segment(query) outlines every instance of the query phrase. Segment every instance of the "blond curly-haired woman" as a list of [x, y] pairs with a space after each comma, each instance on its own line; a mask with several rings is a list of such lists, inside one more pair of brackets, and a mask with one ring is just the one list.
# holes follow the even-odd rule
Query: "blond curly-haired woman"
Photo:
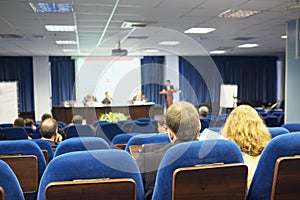
[[244, 162], [248, 167], [248, 188], [250, 185], [253, 177], [260, 155], [264, 148], [271, 139], [271, 136], [266, 127], [263, 121], [255, 109], [250, 106], [246, 105], [240, 105], [231, 112], [225, 123], [222, 131], [225, 137], [230, 140], [236, 143], [240, 148], [243, 154]]

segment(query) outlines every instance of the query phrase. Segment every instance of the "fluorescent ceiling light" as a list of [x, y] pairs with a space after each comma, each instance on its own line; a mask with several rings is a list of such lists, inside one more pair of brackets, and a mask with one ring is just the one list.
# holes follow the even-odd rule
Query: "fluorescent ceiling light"
[[31, 7], [34, 11], [34, 12], [41, 13], [69, 13], [73, 12], [73, 9], [72, 4], [68, 3], [29, 3]]
[[180, 44], [180, 41], [163, 41], [158, 43], [160, 44], [158, 45], [165, 45], [174, 46]]
[[150, 53], [156, 53], [160, 51], [157, 49], [148, 49], [143, 52]]
[[218, 17], [223, 18], [246, 18], [256, 14], [261, 13], [261, 11], [249, 10], [236, 10], [230, 9], [218, 15]]
[[287, 37], [287, 35], [282, 35], [281, 37], [282, 39], [286, 39]]
[[77, 44], [77, 42], [76, 41], [68, 40], [59, 40], [55, 42], [58, 44]]
[[213, 50], [215, 51], [211, 51], [208, 53], [213, 54], [223, 54], [227, 52], [224, 50]]
[[248, 44], [246, 44], [238, 45], [237, 48], [252, 48], [260, 46], [258, 45], [260, 44], [250, 43]]
[[76, 49], [63, 49], [64, 52], [76, 52], [78, 50]]
[[74, 32], [76, 30], [76, 26], [72, 25], [45, 25], [45, 28], [49, 31], [61, 31], [70, 32]]
[[201, 34], [205, 34], [209, 33], [216, 30], [214, 29], [216, 28], [208, 28], [202, 27], [204, 28], [198, 27], [194, 27], [189, 29], [188, 29], [183, 32], [186, 33], [190, 33]]

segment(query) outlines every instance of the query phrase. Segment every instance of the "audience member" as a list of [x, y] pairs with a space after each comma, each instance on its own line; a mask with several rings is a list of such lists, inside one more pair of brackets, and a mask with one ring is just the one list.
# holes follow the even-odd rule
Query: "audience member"
[[66, 136], [67, 129], [71, 126], [74, 125], [78, 124], [82, 124], [83, 122], [83, 117], [80, 115], [74, 115], [70, 124], [69, 124], [65, 127], [63, 133], [64, 131], [64, 136]]
[[110, 92], [108, 91], [105, 92], [105, 97], [102, 101], [102, 104], [106, 105], [110, 105], [112, 101], [112, 98], [110, 96]]
[[243, 154], [244, 162], [248, 167], [248, 187], [250, 186], [260, 155], [264, 148], [271, 139], [271, 136], [266, 127], [263, 121], [255, 109], [250, 106], [246, 105], [240, 105], [231, 112], [224, 125], [223, 132], [224, 136], [228, 139], [236, 143], [240, 148]]
[[181, 101], [174, 104], [168, 108], [165, 118], [166, 118], [166, 124], [168, 128], [168, 133], [171, 143], [165, 143], [149, 145], [145, 145], [142, 149], [141, 153], [137, 160], [137, 162], [141, 172], [143, 180], [145, 192], [145, 197], [147, 200], [152, 198], [153, 191], [156, 178], [157, 170], [161, 160], [165, 154], [168, 149], [174, 145], [184, 142], [191, 141], [195, 140], [199, 133], [201, 126], [199, 119], [199, 115], [197, 109], [190, 103]]
[[49, 113], [44, 113], [41, 118], [41, 122], [42, 122], [47, 119], [50, 118], [52, 118], [52, 115]]
[[142, 94], [142, 90], [140, 88], [137, 92], [137, 95], [134, 96], [132, 100], [133, 102], [137, 101], [148, 102], [148, 99]]
[[157, 128], [159, 133], [167, 133], [167, 129], [166, 120], [164, 116], [163, 116], [159, 118], [157, 122]]
[[48, 118], [43, 121], [40, 126], [40, 132], [42, 135], [42, 139], [43, 139], [47, 140], [50, 144], [53, 150], [54, 152], [57, 146], [60, 141], [59, 140], [58, 142], [59, 138], [57, 138], [58, 134], [58, 126], [56, 120], [52, 118]]
[[22, 117], [18, 117], [20, 118], [15, 119], [13, 125], [15, 127], [24, 127], [25, 126], [24, 119]]
[[91, 106], [96, 102], [98, 102], [96, 97], [94, 96], [93, 95], [90, 91], [87, 95], [87, 96], [84, 97], [83, 102], [84, 106]]
[[199, 117], [202, 118], [207, 118], [209, 111], [207, 107], [205, 106], [201, 106], [199, 109]]
[[25, 126], [31, 127], [33, 130], [36, 130], [36, 126], [34, 125], [34, 121], [33, 120], [29, 118], [25, 118], [24, 121]]

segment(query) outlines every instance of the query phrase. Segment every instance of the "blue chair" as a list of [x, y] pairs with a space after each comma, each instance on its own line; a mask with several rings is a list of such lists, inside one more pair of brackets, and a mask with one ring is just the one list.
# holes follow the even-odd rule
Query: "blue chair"
[[4, 128], [3, 127], [2, 132], [6, 140], [13, 140], [28, 139], [28, 137], [27, 133], [25, 129], [21, 127], [7, 127], [9, 128]]
[[23, 192], [20, 185], [18, 180], [16, 176], [12, 170], [6, 163], [1, 160], [0, 161], [0, 186], [3, 188], [4, 192], [4, 199], [7, 200], [24, 200]]
[[38, 139], [42, 138], [42, 136], [40, 132], [40, 127], [36, 127], [38, 128], [33, 132], [33, 139]]
[[219, 163], [229, 164], [232, 163], [243, 163], [243, 159], [242, 154], [239, 147], [233, 142], [228, 140], [209, 140], [205, 141], [199, 141], [187, 142], [175, 145], [168, 150], [160, 163], [157, 174], [152, 199], [159, 200], [172, 200], [172, 188], [173, 174], [176, 169], [184, 167], [189, 167], [197, 165]]
[[57, 123], [58, 127], [63, 129], [64, 128], [68, 125], [66, 123], [61, 121], [57, 121]]
[[50, 144], [47, 140], [39, 139], [32, 139], [32, 141], [38, 144], [38, 145], [41, 149], [42, 150], [47, 150], [48, 154], [48, 162], [49, 162], [53, 159], [54, 155], [54, 153]]
[[139, 134], [134, 136], [129, 139], [126, 145], [125, 151], [130, 152], [130, 148], [128, 148], [132, 145], [141, 145], [146, 144], [163, 143], [170, 143], [170, 138], [169, 140], [168, 134], [160, 134], [156, 133], [152, 134]]
[[33, 128], [30, 126], [25, 126], [24, 128], [27, 133], [28, 136], [33, 137], [34, 133], [35, 129], [34, 131]]
[[129, 122], [125, 122], [122, 126], [122, 130], [123, 128], [124, 132], [129, 133], [132, 126], [133, 126], [134, 122], [135, 121], [127, 121]]
[[109, 145], [108, 144], [104, 139], [96, 137], [75, 137], [63, 141], [58, 145], [55, 151], [54, 156], [55, 157], [69, 152], [80, 151], [100, 150], [103, 149], [110, 149]]
[[111, 179], [122, 178], [131, 178], [135, 181], [136, 185], [136, 200], [144, 200], [144, 190], [141, 176], [137, 165], [133, 158], [125, 151], [115, 150], [110, 149], [108, 150], [103, 150], [85, 151], [73, 152], [62, 155], [54, 158], [49, 164], [43, 175], [40, 185], [38, 195], [38, 200], [45, 200], [45, 190], [48, 184], [52, 182], [65, 181], [71, 181], [81, 179], [96, 179], [107, 178]]
[[106, 123], [104, 124], [100, 124], [100, 126], [98, 126], [96, 132], [97, 136], [102, 138], [110, 144], [113, 139], [115, 136], [120, 134], [125, 133], [121, 127], [116, 123]]
[[284, 124], [280, 127], [283, 127], [289, 130], [289, 132], [299, 132], [300, 130], [300, 123], [286, 123], [288, 124]]
[[2, 123], [1, 125], [0, 123], [0, 127], [3, 128], [13, 127], [13, 124], [11, 123]]
[[213, 126], [218, 127], [223, 127], [223, 126], [225, 123], [228, 116], [227, 114], [221, 114], [223, 115], [219, 115], [216, 119], [215, 125]]
[[122, 134], [116, 135], [113, 139], [110, 145], [110, 146], [112, 149], [116, 147], [114, 146], [117, 144], [127, 144], [128, 140], [135, 135], [137, 134], [125, 133], [124, 133]]
[[155, 128], [151, 122], [143, 122], [135, 121], [133, 125], [130, 128], [129, 132], [132, 133], [154, 133], [156, 132]]
[[77, 125], [72, 125], [66, 128], [65, 133], [66, 131], [66, 139], [76, 137], [95, 137], [96, 135], [95, 131], [90, 125], [86, 125], [76, 124]]
[[210, 118], [201, 118], [200, 121], [201, 125], [200, 134], [205, 128], [209, 128], [209, 127], [211, 120]]
[[134, 121], [145, 122], [150, 122], [151, 120], [151, 118], [139, 118]]
[[288, 156], [300, 155], [300, 133], [296, 133], [292, 134], [284, 134], [276, 137], [271, 140], [264, 149], [261, 155], [255, 172], [247, 196], [247, 200], [269, 200], [271, 196], [272, 187], [274, 172], [275, 164], [278, 158]]
[[264, 117], [263, 118], [263, 119], [267, 127], [277, 127], [279, 126], [278, 121], [278, 117], [274, 115], [269, 115]]
[[[20, 155], [18, 154], [25, 155], [33, 155], [37, 157], [38, 165], [38, 184], [46, 167], [46, 162], [43, 154], [40, 148], [36, 143], [31, 141], [32, 140], [11, 140], [9, 141], [1, 141], [0, 144], [0, 155]], [[27, 193], [25, 196], [26, 199], [36, 199], [37, 192], [33, 193]]]
[[280, 135], [284, 134], [289, 133], [289, 130], [285, 129], [287, 128], [279, 127], [268, 127], [268, 131], [269, 131], [272, 137], [273, 138]]

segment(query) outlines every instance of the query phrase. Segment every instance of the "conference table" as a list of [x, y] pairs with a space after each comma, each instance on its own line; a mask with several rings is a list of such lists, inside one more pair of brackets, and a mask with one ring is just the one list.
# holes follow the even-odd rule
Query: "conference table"
[[127, 116], [131, 116], [130, 117], [131, 120], [135, 120], [139, 118], [150, 118], [154, 119], [156, 117], [154, 116], [159, 116], [163, 115], [163, 109], [160, 105], [156, 105], [153, 103], [146, 103], [148, 104], [134, 105], [122, 105], [118, 106], [113, 105], [111, 106], [89, 107], [73, 107], [57, 106], [53, 106], [52, 109], [52, 114], [54, 118], [58, 121], [62, 121], [66, 123], [70, 123], [74, 115], [81, 115], [86, 121], [86, 123], [91, 124], [96, 120], [100, 120], [99, 119], [102, 114], [106, 114], [111, 112], [116, 113], [120, 112]]

